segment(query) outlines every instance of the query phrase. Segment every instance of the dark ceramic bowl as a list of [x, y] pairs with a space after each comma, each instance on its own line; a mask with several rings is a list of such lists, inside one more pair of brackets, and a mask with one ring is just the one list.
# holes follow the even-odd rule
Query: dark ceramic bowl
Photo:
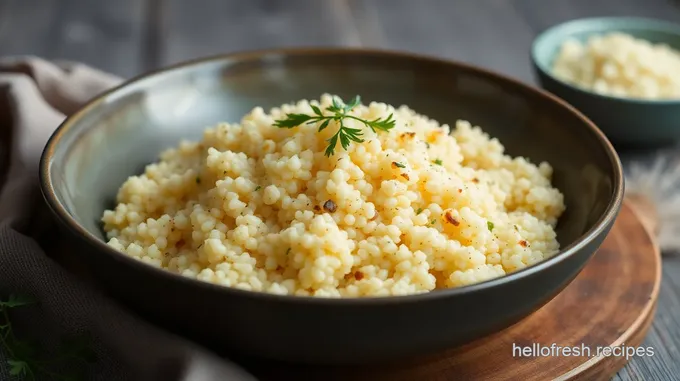
[[599, 35], [611, 32], [623, 32], [656, 43], [664, 43], [675, 49], [680, 50], [680, 25], [651, 19], [624, 17], [595, 18], [579, 19], [554, 26], [544, 31], [535, 39], [531, 49], [531, 57], [535, 75], [543, 88], [568, 102], [582, 112], [598, 126], [614, 144], [623, 148], [650, 148], [675, 142], [680, 140], [680, 100], [650, 100], [626, 98], [603, 95], [574, 86], [554, 77], [552, 73], [552, 64], [563, 42], [570, 38], [582, 41], [593, 35]]
[[[504, 77], [463, 64], [397, 53], [355, 50], [325, 49], [321, 50], [286, 50], [242, 53], [190, 62], [136, 78], [98, 97], [66, 120], [50, 139], [41, 162], [41, 183], [45, 199], [72, 239], [72, 255], [83, 263], [104, 290], [153, 322], [194, 339], [218, 351], [307, 363], [351, 363], [393, 359], [431, 352], [463, 344], [509, 326], [541, 307], [561, 291], [579, 272], [607, 235], [621, 206], [623, 190], [622, 168], [616, 153], [602, 133], [579, 112], [549, 94]], [[460, 117], [480, 125], [505, 144], [510, 155], [523, 155], [535, 161], [547, 160], [554, 165], [554, 184], [564, 193], [567, 210], [556, 229], [563, 250], [555, 257], [507, 276], [479, 284], [414, 296], [355, 299], [326, 299], [273, 295], [232, 289], [192, 280], [147, 265], [106, 246], [99, 221], [103, 210], [111, 206], [118, 188], [129, 175], [137, 174], [165, 148], [176, 144], [180, 138], [199, 138], [204, 127], [221, 121], [236, 122], [255, 105], [266, 109], [293, 100], [318, 98], [325, 91], [347, 98], [360, 93], [365, 102], [382, 101], [395, 105], [405, 104], [441, 122], [452, 124]]]

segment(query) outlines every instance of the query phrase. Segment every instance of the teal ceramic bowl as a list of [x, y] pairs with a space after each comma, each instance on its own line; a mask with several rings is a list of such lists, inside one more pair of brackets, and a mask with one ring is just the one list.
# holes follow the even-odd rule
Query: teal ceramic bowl
[[574, 86], [554, 77], [551, 70], [553, 62], [563, 42], [571, 38], [584, 42], [589, 36], [615, 32], [623, 32], [654, 43], [664, 43], [673, 48], [680, 50], [680, 25], [651, 19], [624, 17], [604, 17], [596, 18], [578, 19], [554, 26], [544, 31], [534, 40], [531, 50], [531, 57], [535, 75], [543, 88], [566, 101], [581, 111], [601, 129], [614, 144], [620, 147], [647, 147], [663, 145], [680, 140], [680, 100], [649, 100], [617, 97], [597, 94], [591, 91]]

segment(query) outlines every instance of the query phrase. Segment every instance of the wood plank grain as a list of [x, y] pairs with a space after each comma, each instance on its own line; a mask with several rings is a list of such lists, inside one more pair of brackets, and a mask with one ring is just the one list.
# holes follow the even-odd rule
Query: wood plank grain
[[82, 62], [122, 76], [134, 75], [142, 69], [140, 59], [142, 29], [144, 14], [144, 1], [133, 0], [105, 1], [71, 0], [3, 0], [5, 8], [3, 12], [5, 19], [0, 30], [0, 55], [36, 55], [49, 59], [64, 59]]
[[506, 1], [493, 0], [470, 1], [429, 0], [425, 3], [403, 0], [350, 0], [354, 16], [362, 31], [371, 28], [380, 30], [362, 36], [368, 40], [365, 45], [407, 51], [453, 59], [478, 65], [496, 71], [500, 71], [525, 81], [531, 81], [532, 77], [526, 47], [530, 44], [533, 34], [531, 28], [527, 26], [514, 8]]
[[53, 25], [58, 22], [55, 15], [58, 4], [57, 0], [1, 0], [0, 5], [0, 56], [13, 55], [49, 55], [53, 50], [53, 46], [50, 42], [50, 36]]
[[467, 1], [429, 0], [426, 6], [407, 0], [348, 0], [353, 10], [353, 16], [360, 32], [363, 44], [367, 46], [410, 51], [468, 62], [516, 77], [526, 82], [535, 83], [529, 62], [528, 50], [532, 40], [539, 31], [551, 25], [574, 18], [613, 15], [632, 15], [680, 21], [680, 7], [668, 0], [651, 0], [642, 2], [635, 0], [557, 0], [553, 1], [533, 0], [486, 0], [471, 2]]
[[162, 64], [166, 64], [198, 57], [236, 51], [276, 47], [334, 45], [358, 45], [354, 28], [344, 1], [274, 0], [199, 0], [191, 2], [180, 0], [167, 0], [164, 5], [163, 42]]
[[145, 17], [141, 45], [140, 59], [144, 72], [161, 66], [160, 58], [163, 45], [163, 20], [165, 5], [164, 0], [145, 0], [145, 11], [144, 9]]
[[532, 0], [510, 0], [511, 4], [525, 17], [526, 23], [536, 30], [540, 31], [555, 24], [576, 18], [589, 17], [616, 16], [632, 16], [656, 18], [676, 22], [680, 21], [680, 10], [677, 0], [562, 0], [553, 1]]
[[670, 264], [680, 265], [680, 260], [665, 258], [663, 276], [664, 281], [661, 288], [655, 319], [653, 325], [648, 334], [643, 345], [651, 347], [655, 350], [654, 356], [646, 357], [634, 357], [617, 375], [615, 380], [627, 381], [650, 380], [675, 380], [680, 373], [680, 354], [677, 347], [680, 342], [678, 327], [680, 327], [680, 319], [677, 315], [680, 310], [680, 297], [677, 290], [668, 279], [677, 276], [680, 266], [668, 268]]
[[140, 57], [142, 29], [144, 17], [144, 1], [134, 0], [100, 1], [78, 0], [60, 0], [56, 16], [59, 22], [52, 31], [56, 47], [52, 55], [55, 58], [63, 58], [84, 62], [110, 72], [124, 76], [129, 76], [138, 73], [141, 69]]

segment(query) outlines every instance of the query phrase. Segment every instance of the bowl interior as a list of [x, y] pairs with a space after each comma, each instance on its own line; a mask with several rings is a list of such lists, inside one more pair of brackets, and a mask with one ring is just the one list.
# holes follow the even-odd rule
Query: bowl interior
[[560, 24], [547, 29], [538, 36], [534, 41], [531, 51], [532, 58], [538, 67], [547, 74], [552, 76], [552, 64], [563, 42], [568, 39], [575, 39], [584, 43], [590, 36], [613, 32], [622, 32], [655, 43], [663, 43], [675, 49], [680, 50], [680, 26], [672, 23], [653, 19], [629, 17], [603, 17], [596, 18], [579, 19]]
[[322, 93], [334, 93], [346, 99], [359, 94], [364, 102], [381, 101], [397, 106], [404, 104], [444, 124], [454, 125], [457, 119], [466, 119], [500, 140], [508, 154], [524, 156], [535, 162], [548, 161], [554, 166], [554, 184], [564, 193], [567, 210], [559, 222], [557, 234], [563, 248], [572, 245], [597, 224], [615, 202], [621, 186], [620, 169], [616, 154], [600, 132], [590, 126], [577, 112], [543, 93], [514, 81], [462, 65], [393, 53], [331, 50], [255, 53], [249, 53], [195, 62], [156, 73], [131, 82], [102, 96], [66, 121], [50, 141], [43, 157], [42, 182], [48, 198], [76, 221], [83, 233], [91, 238], [104, 239], [99, 220], [105, 208], [112, 206], [118, 189], [128, 176], [140, 173], [145, 165], [157, 159], [159, 152], [178, 143], [180, 139], [198, 139], [204, 128], [221, 121], [236, 122], [253, 107], [260, 106], [266, 109], [299, 99], [317, 99]]

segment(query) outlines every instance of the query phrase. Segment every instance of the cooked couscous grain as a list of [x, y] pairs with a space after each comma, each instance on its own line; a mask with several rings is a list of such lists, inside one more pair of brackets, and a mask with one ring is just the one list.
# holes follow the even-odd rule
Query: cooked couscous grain
[[[319, 133], [317, 124], [301, 125], [294, 129], [273, 127], [274, 121], [290, 113], [312, 113], [314, 105], [324, 110], [333, 100], [329, 94], [316, 101], [284, 105], [268, 112], [256, 107], [237, 124], [221, 124], [206, 130], [201, 142], [185, 142], [161, 154], [160, 161], [147, 167], [143, 175], [130, 177], [119, 190], [116, 207], [103, 213], [104, 228], [113, 247], [141, 261], [192, 278], [240, 289], [281, 294], [327, 297], [392, 296], [427, 292], [437, 288], [457, 287], [499, 277], [548, 258], [559, 251], [553, 226], [565, 208], [562, 194], [551, 185], [552, 167], [547, 163], [533, 164], [523, 158], [504, 156], [503, 145], [466, 121], [458, 121], [453, 130], [404, 106], [397, 108], [381, 103], [354, 106], [350, 114], [370, 121], [393, 114], [396, 124], [391, 130], [374, 132], [364, 128], [363, 142], [337, 149], [330, 157], [323, 154], [334, 129], [332, 125]], [[344, 120], [347, 127], [363, 128], [356, 120]]]
[[553, 72], [556, 77], [564, 81], [601, 94], [622, 97], [645, 99], [669, 99], [680, 98], [680, 78], [677, 74], [680, 69], [680, 52], [664, 44], [655, 44], [628, 34], [619, 32], [613, 32], [601, 35], [595, 35], [583, 42], [572, 39], [563, 42], [553, 65]]

